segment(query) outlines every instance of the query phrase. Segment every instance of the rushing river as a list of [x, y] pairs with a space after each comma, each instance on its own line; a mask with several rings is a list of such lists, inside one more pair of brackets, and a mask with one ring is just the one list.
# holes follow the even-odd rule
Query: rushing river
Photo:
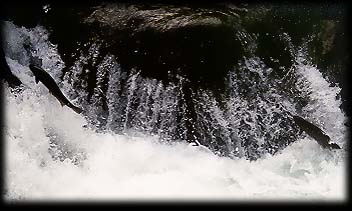
[[[316, 200], [333, 201], [346, 201], [346, 165], [347, 161], [345, 115], [340, 108], [339, 87], [333, 86], [325, 79], [316, 66], [306, 61], [303, 47], [295, 52], [295, 64], [293, 70], [296, 77], [296, 88], [309, 97], [309, 103], [299, 111], [320, 124], [331, 138], [344, 149], [331, 151], [323, 148], [313, 139], [302, 134], [294, 141], [285, 139], [276, 153], [270, 153], [270, 147], [257, 148], [253, 151], [240, 144], [243, 139], [250, 140], [259, 145], [264, 143], [264, 137], [276, 138], [287, 129], [291, 134], [295, 131], [291, 128], [282, 128], [279, 123], [273, 123], [274, 116], [281, 111], [297, 112], [294, 103], [281, 95], [274, 82], [264, 87], [265, 95], [257, 96], [255, 101], [247, 101], [235, 94], [240, 90], [235, 73], [229, 73], [227, 87], [229, 95], [225, 104], [220, 106], [213, 94], [204, 90], [193, 93], [195, 97], [195, 110], [200, 120], [194, 127], [205, 131], [198, 141], [211, 146], [213, 140], [222, 139], [226, 154], [217, 153], [217, 148], [201, 146], [193, 146], [186, 141], [182, 135], [177, 136], [178, 141], [173, 141], [175, 134], [181, 134], [185, 128], [176, 121], [178, 112], [183, 110], [177, 106], [182, 99], [182, 76], [177, 83], [163, 84], [154, 79], [143, 78], [138, 71], [132, 71], [129, 75], [125, 75], [112, 55], [107, 55], [97, 69], [97, 89], [94, 90], [99, 93], [99, 83], [103, 84], [104, 77], [109, 79], [106, 95], [108, 114], [104, 116], [99, 110], [99, 95], [84, 106], [88, 111], [81, 115], [75, 113], [68, 107], [62, 107], [41, 83], [36, 84], [33, 76], [28, 67], [28, 57], [21, 48], [28, 36], [37, 56], [43, 59], [43, 67], [58, 81], [64, 65], [54, 45], [47, 40], [47, 31], [41, 26], [29, 29], [7, 22], [4, 28], [6, 47], [6, 59], [11, 70], [24, 84], [24, 88], [20, 91], [4, 86], [5, 125], [2, 129], [5, 137], [5, 197], [6, 201], [29, 200], [145, 200], [226, 200], [230, 201], [259, 200], [312, 201]], [[259, 57], [246, 58], [241, 64], [252, 73], [257, 75], [257, 84], [251, 88], [259, 90], [267, 80], [266, 76], [271, 70], [263, 65]], [[65, 77], [58, 85], [74, 104], [79, 102], [83, 104], [82, 96], [86, 96], [83, 81], [74, 92], [76, 74]], [[235, 122], [247, 114], [248, 128], [241, 128]], [[76, 65], [76, 72], [83, 71], [80, 65], [86, 59], [83, 54]], [[231, 134], [230, 127], [238, 136], [235, 144], [230, 141]], [[119, 82], [123, 79], [127, 88], [116, 95], [121, 89]], [[268, 117], [262, 121], [260, 130], [257, 115]], [[257, 152], [255, 160], [246, 159], [253, 154]], [[134, 102], [138, 102], [139, 106], [131, 107]], [[282, 108], [275, 107], [279, 102]], [[94, 127], [102, 123], [102, 127]]]

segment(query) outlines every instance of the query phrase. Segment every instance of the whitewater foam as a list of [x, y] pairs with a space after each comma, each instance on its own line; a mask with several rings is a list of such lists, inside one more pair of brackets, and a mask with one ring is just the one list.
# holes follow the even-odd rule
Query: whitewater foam
[[[345, 183], [345, 165], [343, 153], [323, 149], [315, 142], [307, 138], [297, 141], [275, 156], [267, 156], [253, 162], [242, 159], [232, 159], [224, 157], [219, 157], [185, 143], [161, 144], [156, 137], [144, 135], [119, 135], [111, 133], [97, 133], [90, 129], [83, 127], [86, 123], [83, 117], [73, 112], [68, 107], [62, 107], [52, 98], [47, 95], [36, 95], [34, 90], [26, 89], [21, 95], [15, 96], [7, 88], [5, 92], [6, 106], [6, 120], [7, 124], [5, 128], [6, 144], [6, 199], [10, 201], [15, 200], [83, 200], [90, 199], [103, 200], [114, 199], [127, 200], [150, 199], [158, 200], [167, 199], [192, 200], [206, 199], [219, 200], [253, 200], [333, 200], [342, 201], [346, 198]], [[50, 128], [55, 131], [57, 144], [66, 146], [66, 150], [78, 156], [79, 162], [74, 163], [72, 157], [68, 156], [64, 161], [55, 160], [48, 150], [51, 137], [45, 128]]]

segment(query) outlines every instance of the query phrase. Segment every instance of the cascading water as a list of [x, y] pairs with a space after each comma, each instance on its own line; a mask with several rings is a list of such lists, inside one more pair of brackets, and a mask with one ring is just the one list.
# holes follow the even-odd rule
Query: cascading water
[[[6, 200], [87, 199], [179, 199], [185, 200], [210, 199], [242, 200], [247, 199], [290, 199], [297, 200], [328, 199], [341, 201], [346, 199], [345, 182], [345, 168], [346, 150], [330, 151], [323, 149], [312, 139], [301, 134], [291, 118], [291, 113], [297, 113], [314, 121], [316, 125], [321, 126], [334, 141], [344, 148], [347, 133], [344, 125], [345, 115], [339, 108], [340, 102], [336, 97], [341, 89], [332, 87], [304, 53], [304, 47], [297, 50], [288, 45], [295, 59], [295, 65], [288, 71], [287, 82], [295, 84], [294, 89], [286, 90], [284, 82], [273, 76], [274, 72], [263, 63], [259, 57], [249, 56], [242, 59], [227, 75], [225, 93], [219, 99], [212, 91], [203, 89], [190, 90], [196, 119], [189, 119], [189, 106], [185, 102], [185, 84], [190, 83], [185, 77], [178, 75], [176, 82], [167, 82], [142, 76], [137, 68], [127, 72], [121, 67], [115, 55], [107, 54], [100, 62], [95, 59], [99, 53], [100, 45], [98, 41], [89, 44], [88, 56], [82, 52], [73, 66], [63, 76], [61, 70], [65, 67], [55, 47], [47, 39], [47, 31], [39, 26], [32, 29], [21, 28], [7, 21], [4, 28], [6, 40], [4, 48], [11, 71], [19, 77], [26, 87], [21, 92], [4, 87], [6, 122], [4, 128], [6, 140], [5, 196]], [[41, 83], [36, 84], [28, 67], [29, 59], [22, 47], [24, 42], [29, 42], [33, 45], [32, 54], [41, 58], [43, 62], [42, 67], [52, 75], [68, 98], [75, 104], [81, 105], [84, 109], [84, 115], [76, 114], [66, 107], [62, 107]], [[254, 52], [256, 38], [242, 32], [237, 35], [247, 48], [247, 52]], [[93, 73], [83, 65], [91, 61], [98, 62], [97, 71]], [[188, 146], [189, 134], [194, 134], [192, 140], [207, 147]], [[88, 85], [91, 74], [95, 74], [95, 87], [91, 91]]]

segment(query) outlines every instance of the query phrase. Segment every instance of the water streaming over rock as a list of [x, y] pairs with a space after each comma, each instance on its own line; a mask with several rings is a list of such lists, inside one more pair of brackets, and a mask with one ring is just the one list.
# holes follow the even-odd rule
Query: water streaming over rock
[[[231, 199], [265, 198], [270, 199], [320, 199], [345, 199], [344, 178], [345, 150], [331, 152], [323, 149], [312, 139], [300, 133], [292, 118], [292, 114], [298, 114], [312, 121], [326, 131], [333, 141], [344, 147], [347, 134], [345, 125], [346, 117], [340, 107], [341, 101], [335, 97], [341, 92], [339, 87], [330, 85], [305, 53], [308, 41], [295, 48], [288, 35], [284, 33], [280, 36], [286, 43], [295, 64], [279, 73], [268, 66], [255, 54], [257, 37], [244, 31], [235, 34], [247, 53], [237, 64], [230, 68], [224, 79], [225, 90], [220, 94], [204, 87], [194, 88], [191, 81], [182, 74], [176, 74], [176, 80], [165, 81], [143, 75], [138, 68], [124, 69], [115, 54], [107, 53], [102, 56], [100, 51], [102, 44], [99, 40], [87, 43], [87, 52], [81, 51], [73, 65], [63, 73], [65, 66], [55, 46], [47, 40], [48, 31], [40, 26], [30, 29], [19, 27], [10, 22], [6, 22], [3, 29], [6, 39], [4, 47], [7, 61], [13, 73], [19, 77], [26, 87], [19, 93], [5, 86], [6, 124], [4, 128], [6, 140], [6, 199], [94, 199], [159, 198], [196, 199], [200, 198]], [[84, 115], [77, 115], [66, 107], [62, 107], [41, 83], [36, 84], [28, 67], [29, 59], [23, 47], [26, 42], [32, 44], [31, 54], [42, 59], [42, 68], [51, 74], [70, 101], [84, 108]], [[85, 66], [91, 62], [97, 67], [95, 71]], [[197, 147], [188, 145], [188, 141], [202, 145]], [[169, 71], [169, 77], [175, 77]]]

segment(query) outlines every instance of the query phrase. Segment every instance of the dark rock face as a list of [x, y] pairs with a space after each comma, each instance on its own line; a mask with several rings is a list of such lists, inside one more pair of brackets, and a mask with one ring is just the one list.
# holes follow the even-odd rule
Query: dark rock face
[[[344, 48], [347, 37], [344, 26], [345, 19], [339, 13], [346, 14], [343, 5], [326, 6], [316, 5], [250, 5], [238, 4], [190, 5], [140, 4], [132, 3], [120, 4], [98, 3], [83, 5], [61, 5], [51, 4], [48, 12], [43, 12], [42, 5], [28, 9], [25, 14], [32, 18], [26, 19], [18, 15], [22, 10], [11, 9], [6, 16], [16, 24], [32, 27], [36, 21], [43, 25], [50, 31], [49, 41], [58, 45], [59, 53], [66, 66], [62, 71], [61, 81], [67, 80], [73, 87], [73, 96], [79, 95], [78, 89], [85, 92], [79, 101], [89, 108], [96, 108], [97, 120], [92, 123], [118, 131], [128, 128], [136, 128], [174, 140], [198, 141], [223, 155], [235, 155], [235, 148], [241, 146], [248, 149], [244, 156], [253, 160], [260, 156], [260, 148], [274, 154], [297, 138], [299, 131], [293, 120], [282, 105], [281, 97], [296, 103], [298, 111], [305, 106], [309, 99], [295, 88], [296, 78], [290, 72], [298, 46], [308, 42], [308, 52], [312, 60], [333, 83], [339, 83], [346, 90], [341, 75], [345, 75], [348, 55]], [[346, 99], [346, 91], [341, 96]]]
[[[221, 77], [241, 58], [248, 55], [248, 50], [244, 49], [243, 42], [237, 35], [244, 32], [259, 35], [256, 39], [257, 45], [252, 53], [259, 55], [265, 62], [269, 66], [277, 69], [281, 66], [288, 67], [292, 65], [292, 57], [284, 40], [279, 37], [280, 33], [284, 32], [288, 34], [293, 45], [298, 46], [310, 33], [315, 33], [311, 48], [311, 55], [317, 64], [324, 69], [334, 69], [331, 74], [343, 73], [347, 62], [346, 29], [347, 12], [343, 5], [266, 5], [232, 5], [227, 3], [210, 5], [176, 5], [132, 3], [121, 4], [95, 3], [80, 5], [66, 5], [52, 3], [47, 14], [43, 9], [43, 5], [24, 5], [20, 7], [10, 4], [3, 12], [4, 19], [8, 19], [19, 25], [31, 27], [41, 24], [51, 30], [50, 41], [57, 44], [61, 55], [67, 66], [71, 66], [80, 50], [85, 50], [82, 45], [89, 44], [98, 40], [103, 43], [102, 52], [110, 52], [118, 56], [122, 65], [128, 68], [135, 67], [142, 70], [147, 76], [168, 80], [168, 76], [160, 69], [179, 69], [193, 81], [204, 80], [208, 81], [214, 77]], [[218, 69], [218, 74], [214, 74], [213, 68]]]
[[[56, 11], [52, 11], [53, 15], [48, 21], [58, 33], [52, 33], [51, 40], [58, 44], [64, 60], [69, 68], [77, 58], [70, 56], [77, 54], [77, 49], [88, 51], [82, 45], [96, 40], [101, 43], [100, 54], [97, 59], [101, 59], [108, 52], [117, 56], [122, 68], [127, 69], [135, 68], [142, 71], [143, 76], [159, 79], [165, 81], [174, 80], [173, 76], [180, 74], [189, 79], [195, 87], [205, 84], [221, 89], [223, 85], [223, 78], [243, 54], [243, 47], [235, 35], [237, 29], [230, 23], [238, 21], [238, 17], [211, 9], [201, 9], [160, 5], [149, 6], [137, 5], [124, 5], [108, 4], [96, 7], [77, 12], [73, 9], [64, 9], [60, 8]], [[55, 20], [61, 20], [57, 24]], [[64, 31], [68, 31], [67, 35]]]
[[[124, 33], [118, 25], [113, 27], [114, 33], [111, 37], [118, 37], [118, 33], [123, 33], [127, 37], [117, 38], [116, 43], [113, 43], [114, 47], [113, 52], [120, 60], [120, 64], [127, 69], [134, 68], [143, 70], [142, 74], [147, 77], [151, 77], [165, 81], [174, 80], [168, 76], [174, 76], [178, 73], [184, 76], [193, 82], [198, 86], [205, 84], [220, 84], [227, 72], [235, 63], [239, 58], [243, 51], [239, 41], [234, 36], [234, 30], [217, 18], [211, 18], [207, 17], [202, 19], [192, 21], [188, 20], [182, 20], [187, 18], [192, 20], [192, 17], [187, 16], [177, 19], [177, 15], [181, 15], [176, 13], [175, 18], [170, 21], [164, 20], [167, 17], [159, 17], [158, 21], [167, 23], [159, 23], [155, 25], [149, 22], [155, 18], [149, 18], [134, 17], [127, 20], [133, 23], [139, 22], [134, 28], [132, 24]], [[189, 21], [181, 26], [168, 22]], [[155, 11], [146, 11], [153, 17]], [[160, 16], [168, 14], [166, 9]], [[106, 28], [104, 25], [102, 31]], [[164, 27], [158, 27], [159, 25]]]

